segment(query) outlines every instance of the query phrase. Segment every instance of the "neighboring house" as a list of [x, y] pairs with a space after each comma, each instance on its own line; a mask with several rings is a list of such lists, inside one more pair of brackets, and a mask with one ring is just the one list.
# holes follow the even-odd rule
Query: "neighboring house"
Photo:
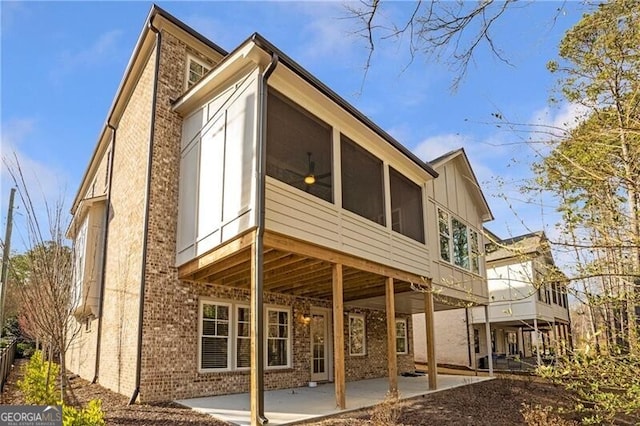
[[[543, 232], [537, 232], [513, 238], [502, 240], [485, 229], [489, 242], [486, 247], [486, 263], [489, 294], [490, 351], [493, 355], [494, 368], [523, 368], [518, 361], [523, 360], [530, 365], [538, 365], [559, 351], [563, 353], [572, 347], [570, 321], [565, 277], [555, 265], [548, 242]], [[439, 363], [478, 368], [488, 368], [487, 358], [486, 319], [484, 308], [473, 308], [439, 313], [435, 314], [437, 357]], [[419, 345], [416, 341], [416, 359], [421, 362], [424, 358], [419, 351]], [[414, 327], [415, 339], [421, 339], [417, 322]]]
[[[571, 330], [566, 283], [566, 276], [559, 271], [555, 264], [547, 238], [542, 231], [502, 240], [487, 231], [491, 241], [487, 247], [487, 275], [490, 298], [489, 315], [492, 339], [492, 353], [500, 357], [536, 358], [536, 363], [540, 363], [543, 357], [550, 357], [559, 351], [563, 353], [571, 347]], [[472, 311], [472, 325], [481, 335], [484, 331], [484, 313], [475, 307]]]
[[[459, 148], [429, 162], [440, 175], [429, 183], [428, 202], [432, 209], [437, 220], [430, 224], [431, 235], [437, 236], [431, 240], [433, 254], [433, 282], [443, 287], [461, 292], [467, 292], [470, 284], [486, 291], [486, 270], [484, 253], [485, 239], [482, 231], [485, 222], [493, 220], [493, 216], [464, 150]], [[437, 362], [445, 364], [466, 365], [470, 356], [468, 352], [471, 330], [466, 330], [465, 313], [459, 308], [482, 304], [484, 300], [469, 294], [452, 299], [436, 292], [435, 299], [439, 302], [435, 318], [435, 345]], [[427, 346], [425, 338], [425, 314], [414, 314], [413, 318], [414, 330], [414, 351], [416, 362], [427, 363]], [[476, 336], [483, 340], [487, 336]]]
[[[388, 376], [393, 391], [397, 373], [414, 369], [412, 313], [426, 313], [428, 319], [449, 304], [487, 304], [488, 298], [483, 266], [477, 248], [484, 245], [479, 230], [490, 213], [476, 186], [467, 184], [468, 165], [449, 165], [437, 180], [438, 173], [257, 33], [228, 53], [154, 5], [142, 31], [73, 204], [70, 234], [78, 251], [77, 290], [83, 305], [76, 315], [84, 326], [68, 355], [70, 370], [134, 400], [154, 401], [243, 392], [251, 392], [252, 413], [260, 412], [262, 389], [304, 386], [311, 381], [334, 381], [338, 406], [345, 407], [345, 381]], [[449, 260], [442, 261], [438, 223], [449, 226]], [[468, 254], [462, 254], [455, 235], [468, 228]], [[430, 386], [436, 386], [435, 369], [429, 374]], [[423, 333], [433, 335], [433, 320]]]

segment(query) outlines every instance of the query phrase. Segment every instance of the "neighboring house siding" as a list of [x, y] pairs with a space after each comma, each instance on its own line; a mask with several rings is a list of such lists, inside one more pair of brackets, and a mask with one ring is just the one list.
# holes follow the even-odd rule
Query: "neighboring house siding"
[[[464, 311], [464, 309], [455, 309], [451, 310], [435, 312], [434, 316], [436, 333], [436, 359], [439, 364], [446, 364], [462, 366], [469, 366], [469, 358], [467, 346], [468, 339], [473, 337], [473, 330], [470, 330], [471, 337], [468, 336]], [[414, 350], [416, 362], [427, 363], [425, 332], [425, 318], [424, 314], [413, 314], [413, 324], [414, 334], [417, 338], [413, 339], [415, 346]]]
[[135, 386], [139, 297], [141, 275], [147, 168], [155, 57], [155, 51], [148, 60], [118, 126], [114, 156], [106, 271], [99, 378], [99, 384], [119, 393], [131, 395]]

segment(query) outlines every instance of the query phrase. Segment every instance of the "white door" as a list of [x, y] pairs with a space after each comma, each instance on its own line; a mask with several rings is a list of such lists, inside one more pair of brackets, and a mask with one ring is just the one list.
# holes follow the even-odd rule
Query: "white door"
[[311, 381], [328, 381], [330, 378], [330, 365], [331, 361], [329, 327], [329, 315], [328, 311], [318, 310], [311, 311], [310, 331], [311, 337]]

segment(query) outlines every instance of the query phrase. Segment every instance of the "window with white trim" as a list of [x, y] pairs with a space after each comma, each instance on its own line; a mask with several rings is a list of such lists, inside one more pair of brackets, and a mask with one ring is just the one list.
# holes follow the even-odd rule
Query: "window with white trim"
[[396, 354], [407, 354], [408, 352], [407, 319], [396, 319]]
[[451, 261], [451, 241], [451, 237], [449, 221], [449, 214], [438, 208], [439, 239], [440, 245], [440, 256], [442, 260], [449, 262]]
[[236, 354], [235, 358], [236, 360], [236, 368], [240, 369], [243, 368], [250, 368], [250, 308], [247, 306], [236, 306], [236, 317], [235, 321], [236, 327], [236, 348], [235, 346]]
[[[251, 312], [248, 305], [211, 300], [200, 300], [199, 329], [199, 369], [203, 372], [211, 372], [246, 369], [250, 368], [250, 350], [251, 346], [250, 321]], [[266, 367], [291, 367], [291, 311], [287, 308], [267, 308], [265, 314], [265, 341], [267, 349], [265, 363]]]
[[187, 89], [191, 88], [194, 85], [205, 75], [212, 69], [208, 65], [192, 56], [188, 56], [187, 61], [187, 70], [186, 83]]
[[290, 311], [286, 309], [267, 308], [267, 367], [287, 367], [291, 364], [289, 362], [290, 332]]
[[349, 324], [349, 354], [352, 356], [360, 356], [366, 354], [366, 338], [365, 317], [361, 314], [349, 314], [348, 320]]
[[203, 370], [218, 370], [230, 368], [230, 358], [229, 354], [230, 350], [229, 340], [230, 334], [230, 305], [216, 302], [203, 302], [201, 305], [201, 337], [200, 368]]
[[479, 233], [454, 216], [438, 208], [438, 222], [439, 234], [440, 256], [441, 260], [451, 263], [468, 270], [476, 274], [480, 274], [480, 246]]

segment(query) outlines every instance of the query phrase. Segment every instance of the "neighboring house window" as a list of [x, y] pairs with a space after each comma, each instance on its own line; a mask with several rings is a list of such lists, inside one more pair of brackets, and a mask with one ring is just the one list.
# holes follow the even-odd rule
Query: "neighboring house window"
[[285, 367], [289, 365], [289, 361], [290, 321], [290, 314], [288, 310], [268, 308], [267, 311], [267, 366], [272, 367]]
[[407, 323], [406, 319], [396, 319], [396, 352], [399, 354], [408, 354], [408, 346], [407, 341], [408, 343], [407, 330]]
[[267, 118], [267, 175], [300, 190], [329, 202], [333, 203], [332, 148], [332, 127], [282, 95], [270, 89], [268, 97]]
[[230, 326], [230, 305], [219, 303], [202, 303], [201, 306], [201, 369], [205, 370], [214, 369], [226, 369], [230, 368], [229, 346]]
[[187, 89], [191, 88], [195, 84], [202, 79], [203, 76], [209, 72], [211, 68], [203, 62], [198, 60], [191, 56], [188, 56], [187, 79]]
[[559, 304], [558, 295], [558, 290], [557, 283], [552, 283], [552, 288], [551, 290], [553, 303], [555, 304]]
[[422, 190], [420, 186], [411, 181], [401, 174], [392, 168], [389, 168], [390, 189], [391, 197], [391, 205], [392, 211], [399, 211], [399, 220], [391, 222], [393, 230], [417, 241], [423, 243], [425, 243], [423, 216]]
[[449, 221], [449, 214], [439, 209], [438, 210], [439, 237], [440, 243], [440, 255], [442, 260], [449, 262], [451, 261], [451, 251], [450, 247], [451, 241], [451, 237]]
[[541, 302], [543, 302], [543, 298], [544, 298], [543, 294], [544, 290], [544, 287], [539, 287], [537, 292], [538, 296], [538, 300]]
[[353, 356], [366, 355], [366, 338], [365, 319], [364, 315], [358, 314], [349, 314], [349, 354]]
[[246, 306], [237, 306], [236, 313], [236, 368], [250, 368], [250, 309]]
[[341, 134], [341, 170], [342, 192], [342, 204], [343, 208], [381, 225], [385, 226], [384, 185], [383, 162], [345, 136]]

